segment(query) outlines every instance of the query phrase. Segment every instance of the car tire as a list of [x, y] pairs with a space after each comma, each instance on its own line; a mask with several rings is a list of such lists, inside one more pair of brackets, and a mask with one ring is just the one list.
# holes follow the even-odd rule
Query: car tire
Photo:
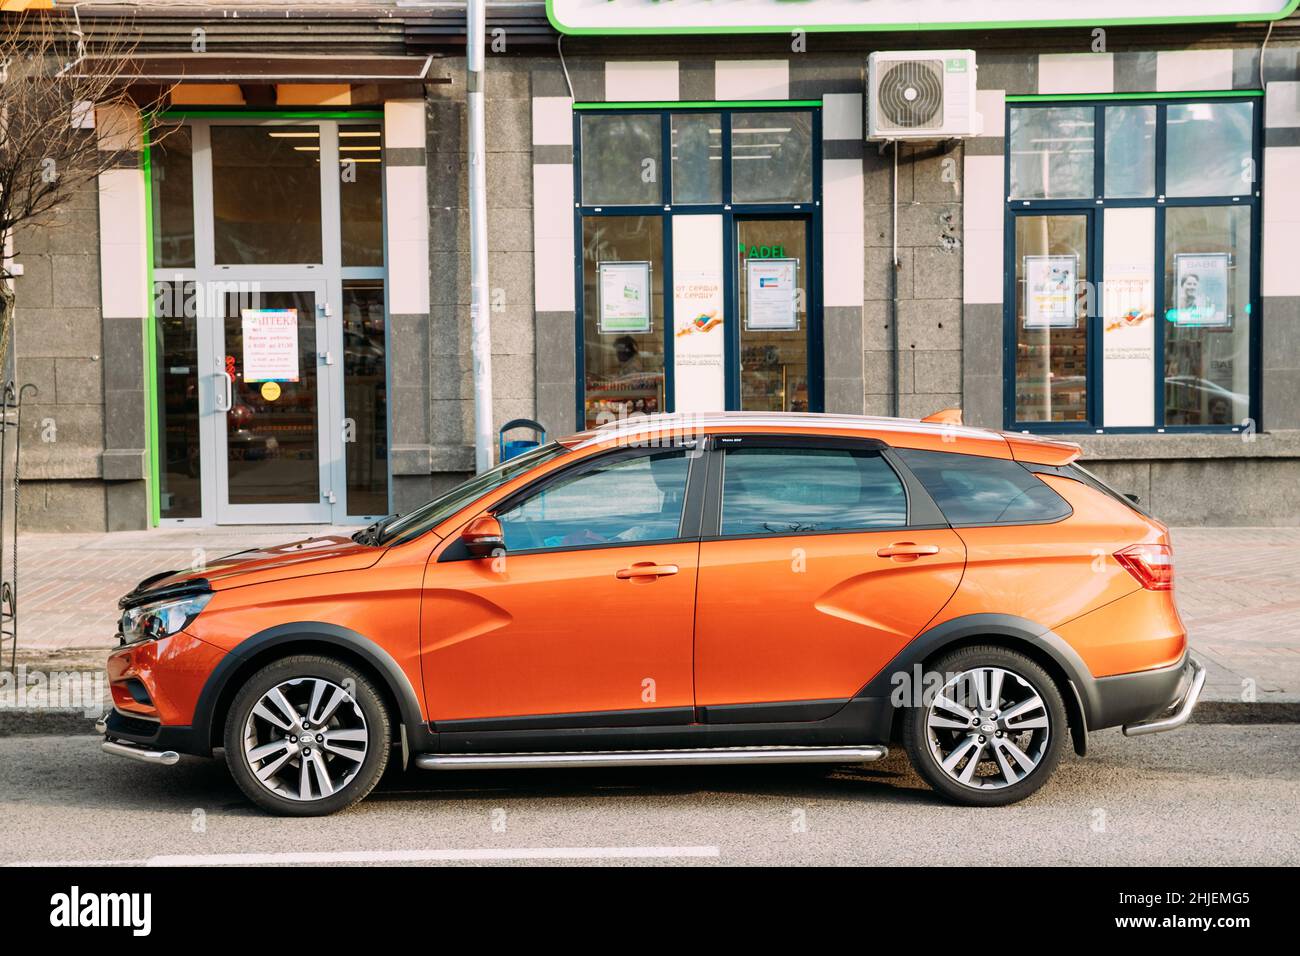
[[969, 806], [1004, 806], [1027, 798], [1045, 784], [1060, 761], [1070, 731], [1064, 703], [1054, 680], [1038, 663], [1022, 653], [992, 645], [966, 647], [944, 655], [927, 666], [925, 673], [942, 675], [937, 687], [927, 682], [921, 705], [907, 709], [903, 725], [903, 743], [913, 767], [929, 785], [951, 802]]
[[327, 656], [297, 655], [276, 660], [254, 673], [237, 692], [227, 713], [223, 737], [227, 764], [237, 784], [255, 805], [281, 816], [320, 816], [334, 813], [358, 803], [374, 788], [386, 769], [392, 742], [390, 718], [382, 697], [370, 679], [351, 665]]

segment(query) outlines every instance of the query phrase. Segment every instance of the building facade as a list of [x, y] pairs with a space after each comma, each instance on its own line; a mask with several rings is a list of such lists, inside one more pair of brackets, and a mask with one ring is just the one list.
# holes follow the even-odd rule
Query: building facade
[[[736, 25], [718, 5], [552, 2], [489, 5], [487, 184], [494, 423], [536, 418], [551, 436], [633, 413], [733, 409], [921, 416], [959, 406], [967, 424], [1064, 435], [1081, 443], [1096, 470], [1173, 525], [1288, 525], [1300, 522], [1300, 276], [1291, 252], [1300, 232], [1300, 19], [1285, 0], [1251, 0], [1228, 19], [1189, 15], [1176, 4], [1137, 23], [1104, 3], [1095, 24], [1070, 21], [1065, 4], [1041, 4], [1035, 22], [949, 23], [950, 5], [873, 6], [872, 24], [839, 22], [862, 12], [835, 0], [799, 12], [820, 22], [789, 23], [790, 5], [756, 0]], [[351, 522], [410, 508], [473, 471], [463, 7], [452, 4], [297, 4], [290, 13], [266, 3], [243, 6], [239, 19], [162, 6], [137, 10], [143, 83], [170, 85], [169, 129], [160, 142], [100, 142], [121, 157], [96, 190], [64, 210], [65, 225], [18, 237], [17, 371], [41, 389], [23, 450], [25, 528], [139, 528], [168, 523]], [[869, 138], [869, 55], [922, 53], [940, 70], [974, 72], [967, 131], [892, 143]], [[82, 22], [122, 16], [89, 4]], [[924, 76], [899, 88], [934, 96]]]

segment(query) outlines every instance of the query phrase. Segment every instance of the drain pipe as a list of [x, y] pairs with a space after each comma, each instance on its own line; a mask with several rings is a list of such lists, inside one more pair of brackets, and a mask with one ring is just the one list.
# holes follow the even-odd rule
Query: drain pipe
[[481, 473], [493, 466], [493, 419], [485, 160], [485, 105], [484, 100], [486, 31], [485, 24], [486, 0], [467, 0], [467, 76], [469, 179], [468, 184], [471, 284], [470, 321], [474, 392], [475, 470]]
[[891, 194], [892, 204], [892, 221], [891, 228], [892, 250], [890, 294], [890, 324], [892, 341], [891, 358], [891, 369], [893, 381], [892, 396], [892, 417], [901, 417], [901, 356], [899, 351], [901, 338], [898, 330], [899, 308], [899, 275], [901, 268], [898, 251], [898, 140], [893, 140], [892, 185]]

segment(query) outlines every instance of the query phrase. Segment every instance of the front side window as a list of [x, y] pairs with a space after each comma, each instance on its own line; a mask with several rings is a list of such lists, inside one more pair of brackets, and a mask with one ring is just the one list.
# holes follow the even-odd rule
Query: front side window
[[674, 540], [678, 538], [690, 462], [684, 449], [631, 456], [609, 455], [569, 476], [561, 477], [510, 510], [498, 513], [507, 552]]
[[1068, 502], [1016, 461], [950, 453], [898, 448], [897, 453], [922, 483], [951, 524], [966, 526], [1037, 523], [1060, 520], [1072, 513]]
[[878, 452], [865, 450], [809, 448], [753, 448], [728, 449], [724, 461], [720, 530], [722, 535], [773, 535], [901, 527], [907, 523], [907, 500], [900, 478]]
[[1249, 93], [1203, 100], [1184, 99], [1010, 106], [1007, 166], [1009, 174], [1005, 316], [1006, 427], [1052, 431], [1179, 428], [1241, 430], [1252, 422], [1259, 347], [1257, 254], [1254, 237], [1259, 232], [1259, 108]]

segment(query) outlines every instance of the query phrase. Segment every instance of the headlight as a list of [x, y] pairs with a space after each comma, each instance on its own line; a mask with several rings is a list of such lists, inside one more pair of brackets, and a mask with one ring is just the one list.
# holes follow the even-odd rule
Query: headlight
[[157, 639], [174, 634], [188, 626], [200, 613], [213, 596], [210, 592], [172, 600], [143, 605], [126, 610], [119, 621], [123, 644]]

